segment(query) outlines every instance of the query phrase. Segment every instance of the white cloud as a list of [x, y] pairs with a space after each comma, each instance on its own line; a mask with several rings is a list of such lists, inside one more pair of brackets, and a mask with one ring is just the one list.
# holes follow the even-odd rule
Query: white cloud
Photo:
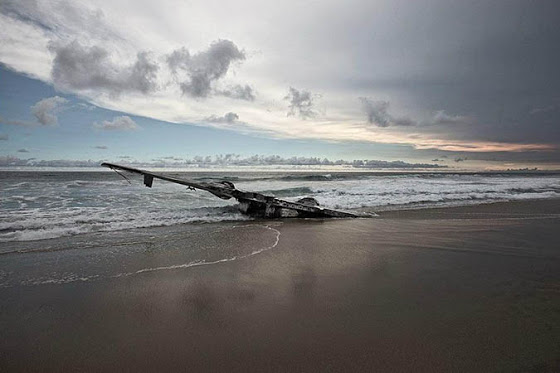
[[[207, 156], [203, 156], [197, 155], [190, 159], [174, 157], [172, 156], [153, 159], [149, 162], [127, 161], [128, 165], [139, 167], [186, 167], [195, 165], [198, 167], [203, 167], [220, 166], [224, 167], [233, 166], [277, 166], [281, 165], [288, 166], [344, 166], [358, 168], [398, 168], [403, 169], [426, 168], [436, 168], [447, 167], [434, 164], [418, 163], [410, 163], [399, 160], [395, 161], [369, 160], [340, 160], [332, 161], [326, 158], [314, 157], [300, 157], [296, 156], [288, 157], [284, 157], [277, 155], [255, 155], [247, 157], [243, 157], [237, 154], [225, 154], [227, 155]], [[34, 158], [26, 159], [10, 156], [0, 156], [0, 166], [23, 166], [46, 167], [99, 167], [101, 161], [67, 160], [35, 160]], [[120, 157], [119, 158], [129, 159], [130, 157]]]
[[46, 98], [41, 100], [31, 107], [31, 111], [41, 125], [54, 125], [58, 124], [58, 119], [57, 114], [63, 110], [63, 105], [69, 101], [59, 96], [53, 96], [55, 97]]
[[441, 110], [435, 113], [433, 119], [433, 123], [436, 124], [448, 125], [467, 124], [474, 122], [473, 118], [467, 116], [451, 115], [447, 114], [445, 111]]
[[254, 92], [252, 88], [248, 85], [241, 85], [237, 84], [220, 91], [217, 91], [217, 93], [224, 96], [242, 100], [250, 101], [254, 101], [256, 97]]
[[231, 124], [239, 120], [239, 115], [236, 115], [238, 114], [231, 112], [229, 112], [224, 115], [219, 117], [214, 115], [211, 116], [205, 119], [205, 121], [215, 123], [226, 123]]
[[139, 128], [137, 124], [128, 116], [119, 116], [114, 118], [110, 121], [105, 120], [100, 123], [94, 123], [94, 127], [104, 130], [124, 130], [126, 131], [131, 130], [135, 130]]

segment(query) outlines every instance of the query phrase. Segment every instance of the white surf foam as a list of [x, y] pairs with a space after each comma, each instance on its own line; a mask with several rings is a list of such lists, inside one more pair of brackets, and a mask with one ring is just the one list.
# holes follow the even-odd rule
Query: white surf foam
[[[2, 182], [0, 200], [3, 213], [0, 217], [0, 242], [38, 240], [91, 232], [108, 231], [199, 222], [210, 222], [240, 220], [248, 219], [234, 209], [234, 200], [223, 201], [202, 191], [188, 191], [184, 187], [169, 183], [155, 183], [153, 188], [146, 188], [136, 179], [131, 186], [122, 180], [86, 180], [80, 175], [75, 181], [70, 175], [58, 180], [57, 174], [45, 181], [28, 181], [34, 176], [27, 176], [24, 182], [16, 180]], [[262, 191], [288, 199], [294, 200], [308, 196], [315, 197], [323, 207], [346, 210], [363, 209], [367, 211], [476, 204], [497, 201], [560, 198], [560, 175], [521, 176], [435, 174], [411, 174], [407, 175], [365, 175], [344, 177], [340, 175], [282, 176], [264, 178], [260, 176], [241, 178], [235, 183], [237, 187], [244, 190]]]

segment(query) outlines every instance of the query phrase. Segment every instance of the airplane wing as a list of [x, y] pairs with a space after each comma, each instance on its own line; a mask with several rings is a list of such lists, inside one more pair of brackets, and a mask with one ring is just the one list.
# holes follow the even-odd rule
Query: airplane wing
[[228, 199], [234, 196], [228, 193], [232, 188], [232, 184], [228, 183], [200, 183], [192, 181], [175, 178], [160, 174], [134, 168], [105, 162], [100, 165], [115, 170], [121, 170], [142, 175], [144, 176], [144, 185], [151, 188], [153, 183], [153, 179], [155, 178], [179, 184], [184, 185], [190, 188], [205, 190], [223, 199]]
[[245, 213], [259, 215], [263, 215], [266, 217], [282, 217], [282, 209], [292, 210], [297, 212], [299, 216], [308, 217], [350, 217], [354, 218], [359, 216], [346, 212], [322, 208], [312, 199], [314, 203], [309, 203], [309, 199], [305, 198], [297, 202], [286, 201], [269, 196], [254, 192], [248, 192], [236, 189], [233, 184], [227, 181], [209, 183], [201, 182], [197, 182], [175, 178], [160, 174], [125, 166], [105, 162], [100, 165], [116, 170], [120, 170], [139, 174], [144, 176], [144, 184], [148, 187], [152, 187], [154, 177], [155, 178], [184, 185], [190, 188], [205, 190], [220, 198], [225, 199], [236, 198], [240, 203], [240, 209]]

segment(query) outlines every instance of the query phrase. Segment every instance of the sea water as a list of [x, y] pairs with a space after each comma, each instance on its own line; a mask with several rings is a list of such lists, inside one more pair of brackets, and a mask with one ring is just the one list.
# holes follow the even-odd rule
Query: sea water
[[[238, 212], [235, 200], [222, 200], [204, 191], [192, 191], [183, 186], [155, 179], [152, 189], [144, 187], [141, 177], [125, 173], [126, 179], [110, 171], [60, 171], [0, 171], [0, 242], [39, 240], [92, 232], [120, 231], [133, 228], [193, 224], [208, 222], [245, 220], [250, 219]], [[556, 198], [560, 197], [560, 174], [457, 173], [413, 172], [249, 172], [245, 171], [209, 172], [166, 172], [171, 176], [202, 182], [229, 180], [239, 189], [258, 192], [293, 201], [303, 197], [314, 197], [324, 207], [362, 213], [386, 210], [452, 206], [507, 201]]]

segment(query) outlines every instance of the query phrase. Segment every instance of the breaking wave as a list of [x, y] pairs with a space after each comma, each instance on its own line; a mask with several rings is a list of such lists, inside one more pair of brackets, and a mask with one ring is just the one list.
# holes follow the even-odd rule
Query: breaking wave
[[225, 206], [223, 207], [204, 207], [181, 211], [141, 211], [133, 212], [119, 211], [103, 208], [77, 208], [66, 211], [46, 212], [38, 209], [22, 215], [15, 214], [10, 221], [0, 221], [0, 242], [13, 241], [27, 241], [53, 238], [93, 232], [101, 232], [140, 228], [163, 226], [169, 226], [179, 224], [247, 220], [248, 218], [240, 214], [234, 206]]
[[[94, 232], [112, 231], [144, 227], [167, 226], [178, 224], [244, 220], [249, 219], [237, 211], [236, 201], [219, 199], [203, 191], [189, 191], [185, 187], [157, 180], [152, 188], [144, 188], [141, 179], [131, 176], [131, 185], [114, 173], [95, 172], [25, 173], [3, 175], [0, 179], [0, 205], [3, 213], [0, 217], [0, 242], [38, 240]], [[250, 173], [226, 174], [224, 178], [234, 182], [238, 189], [256, 191], [290, 200], [311, 196], [317, 199], [323, 207], [370, 212], [393, 209], [451, 206], [517, 200], [560, 198], [560, 175], [453, 174], [435, 173], [400, 174], [371, 173], [294, 174]], [[208, 181], [222, 179], [219, 174], [187, 173], [174, 176]]]

